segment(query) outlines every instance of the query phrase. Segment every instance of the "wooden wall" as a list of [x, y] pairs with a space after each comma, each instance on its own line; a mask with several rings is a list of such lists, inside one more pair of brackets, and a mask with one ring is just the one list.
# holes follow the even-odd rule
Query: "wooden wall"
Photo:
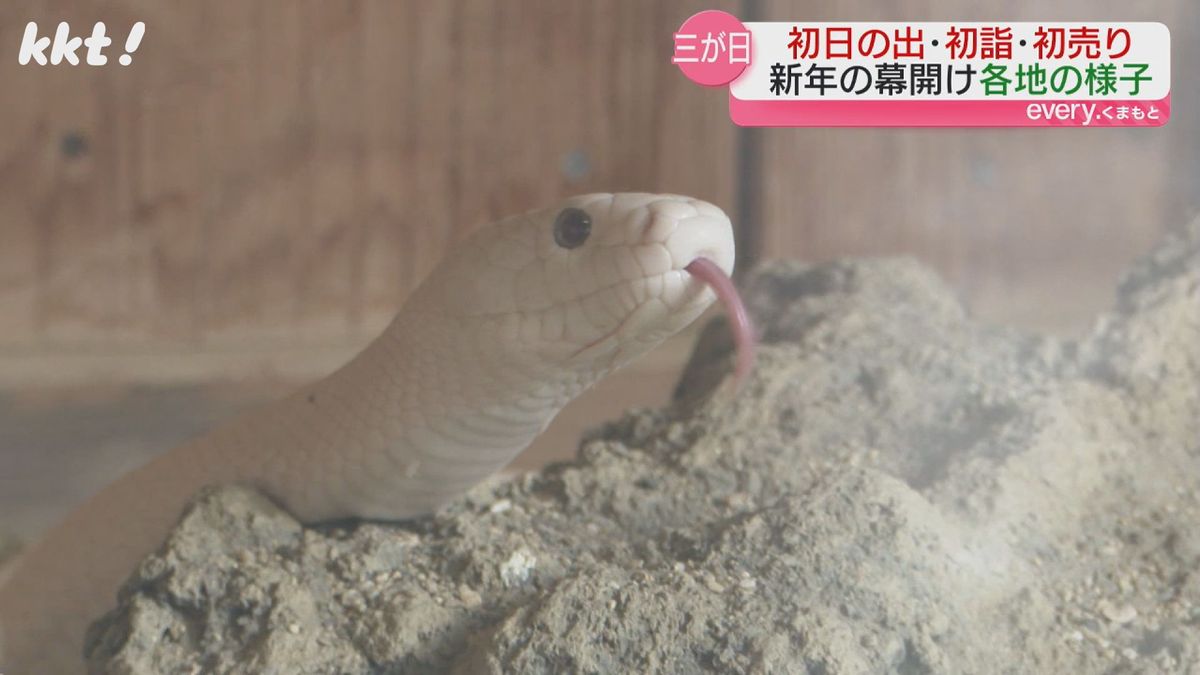
[[[451, 2], [350, 1], [149, 3], [30, 0], [0, 7], [0, 78], [7, 90], [0, 117], [0, 349], [11, 355], [106, 353], [196, 352], [357, 343], [377, 329], [452, 240], [473, 226], [574, 193], [599, 190], [676, 191], [701, 195], [728, 207], [734, 203], [733, 135], [721, 98], [690, 84], [670, 65], [671, 29], [711, 0], [593, 2], [458, 0]], [[43, 35], [64, 19], [80, 34], [102, 19], [119, 47], [134, 21], [146, 22], [146, 35], [130, 67], [17, 66], [15, 57], [26, 20], [38, 19]]]
[[[628, 189], [689, 192], [735, 212], [748, 254], [821, 259], [845, 255], [911, 253], [941, 270], [984, 315], [1037, 325], [1077, 324], [1105, 303], [1120, 268], [1195, 209], [1200, 172], [1200, 104], [1177, 68], [1174, 119], [1164, 130], [737, 130], [728, 122], [724, 94], [690, 85], [668, 62], [672, 30], [694, 10], [720, 6], [748, 19], [1042, 18], [1042, 4], [1027, 0], [1001, 10], [951, 2], [840, 0], [618, 0], [595, 2], [458, 0], [439, 2], [343, 0], [159, 3], [137, 1], [17, 0], [0, 6], [0, 79], [7, 93], [0, 115], [0, 383], [87, 379], [100, 376], [182, 380], [248, 372], [246, 368], [327, 370], [373, 334], [452, 240], [474, 226], [573, 192]], [[58, 20], [69, 20], [77, 33], [103, 19], [118, 46], [135, 20], [146, 21], [147, 33], [131, 67], [19, 67], [13, 55], [30, 18], [48, 32]], [[1190, 0], [1072, 2], [1054, 17], [1160, 19], [1173, 28], [1176, 64], [1196, 61], [1200, 6]]]

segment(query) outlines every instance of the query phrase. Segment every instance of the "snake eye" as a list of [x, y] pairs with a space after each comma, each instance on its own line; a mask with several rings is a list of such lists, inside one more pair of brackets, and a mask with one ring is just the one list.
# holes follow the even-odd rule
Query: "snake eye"
[[557, 215], [554, 225], [554, 232], [555, 242], [561, 247], [567, 249], [574, 249], [584, 244], [590, 235], [591, 229], [591, 216], [585, 211], [579, 208], [569, 207], [564, 209]]

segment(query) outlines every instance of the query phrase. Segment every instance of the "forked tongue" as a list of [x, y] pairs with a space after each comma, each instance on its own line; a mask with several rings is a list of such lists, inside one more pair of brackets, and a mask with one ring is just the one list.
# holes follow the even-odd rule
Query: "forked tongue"
[[695, 278], [711, 288], [725, 308], [732, 331], [737, 352], [734, 374], [735, 388], [739, 388], [754, 366], [757, 343], [757, 338], [754, 328], [740, 296], [731, 278], [715, 262], [703, 257], [698, 257], [686, 266], [685, 270]]

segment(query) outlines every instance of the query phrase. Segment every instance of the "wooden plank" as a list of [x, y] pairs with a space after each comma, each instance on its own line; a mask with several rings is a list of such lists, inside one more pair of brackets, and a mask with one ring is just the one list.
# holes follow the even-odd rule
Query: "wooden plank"
[[[1171, 148], [1189, 144], [1193, 147], [1200, 117], [1176, 104], [1177, 117], [1166, 128], [1115, 130], [767, 130], [762, 132], [762, 247], [772, 256], [820, 260], [843, 256], [910, 254], [933, 266], [963, 292], [969, 304], [989, 318], [1045, 327], [1081, 328], [1110, 302], [1119, 271], [1154, 244], [1165, 227], [1186, 218], [1181, 207], [1166, 207], [1196, 184], [1195, 166], [1174, 166]], [[993, 9], [948, 10], [945, 3], [907, 2], [884, 15], [876, 4], [763, 0], [761, 16], [775, 20], [804, 19], [886, 20], [898, 15], [934, 20], [995, 18]], [[1131, 20], [1165, 20], [1175, 29], [1174, 44], [1200, 20], [1195, 4], [1178, 1], [1105, 7], [1079, 1], [1059, 10], [1063, 18], [1088, 20], [1118, 15]], [[1001, 19], [1036, 20], [1041, 4], [1023, 3], [1005, 10]]]
[[296, 334], [348, 334], [352, 314], [360, 311], [363, 280], [361, 275], [366, 229], [366, 141], [364, 105], [352, 105], [372, 83], [365, 80], [363, 31], [366, 12], [362, 4], [311, 0], [303, 6], [303, 34], [312, 39], [300, 44], [297, 55], [303, 64], [301, 105], [307, 110], [311, 131], [309, 156], [304, 159], [307, 186], [300, 185], [303, 223], [299, 229], [292, 268]]
[[268, 8], [262, 3], [202, 3], [183, 6], [177, 20], [192, 20], [208, 37], [209, 46], [200, 51], [200, 78], [206, 85], [198, 103], [204, 111], [202, 134], [207, 151], [203, 160], [205, 259], [203, 275], [199, 281], [203, 341], [223, 345], [245, 340], [279, 339], [290, 332], [297, 316], [294, 269], [307, 232], [309, 197], [308, 165], [312, 160], [313, 113], [305, 92], [306, 32], [302, 7], [292, 2]]
[[5, 60], [0, 70], [21, 103], [5, 109], [0, 167], [8, 167], [0, 191], [0, 228], [9, 244], [0, 255], [0, 306], [12, 328], [0, 334], [0, 343], [32, 345], [43, 338], [66, 344], [213, 345], [345, 341], [356, 344], [375, 331], [454, 239], [480, 224], [575, 192], [622, 189], [686, 191], [732, 207], [734, 128], [726, 121], [724, 96], [688, 84], [669, 63], [671, 32], [689, 14], [712, 4], [700, 1], [592, 3], [395, 2], [203, 3], [151, 7], [129, 0], [92, 7], [78, 1], [44, 1], [19, 4], [5, 33], [15, 43], [28, 17], [48, 26], [67, 18], [77, 33], [103, 18], [118, 48], [133, 21], [146, 20], [148, 30], [132, 66], [23, 68]]
[[[130, 222], [119, 217], [129, 198], [128, 184], [117, 166], [121, 152], [112, 128], [113, 112], [120, 106], [117, 85], [120, 73], [104, 73], [92, 67], [50, 66], [19, 66], [13, 61], [4, 67], [21, 70], [27, 90], [18, 95], [30, 96], [39, 104], [39, 123], [32, 141], [37, 158], [33, 165], [33, 191], [20, 196], [31, 205], [37, 232], [37, 277], [31, 281], [35, 286], [38, 331], [44, 340], [63, 343], [100, 332], [106, 341], [144, 337], [147, 317], [134, 312]], [[49, 34], [60, 19], [74, 26], [89, 26], [102, 19], [99, 8], [80, 6], [61, 7], [47, 3], [32, 8], [42, 34]], [[6, 184], [4, 190], [20, 189]]]
[[133, 138], [132, 179], [133, 205], [131, 219], [137, 287], [138, 311], [150, 323], [153, 337], [186, 342], [195, 341], [199, 327], [197, 276], [202, 269], [202, 232], [200, 218], [201, 189], [199, 159], [203, 153], [200, 143], [200, 112], [195, 105], [195, 91], [182, 85], [164, 91], [158, 96], [141, 97], [136, 123], [127, 125]]
[[[20, 95], [39, 86], [38, 73], [30, 69], [20, 69], [9, 64], [3, 68], [5, 86], [11, 93], [0, 110], [0, 172], [0, 269], [0, 339], [9, 342], [34, 342], [41, 336], [37, 303], [40, 259], [40, 224], [35, 202], [30, 196], [36, 194], [47, 171], [37, 165], [45, 160], [39, 141], [44, 131], [43, 106], [35, 97]], [[19, 44], [24, 30], [24, 22], [15, 20], [0, 22], [0, 44]]]
[[735, 133], [726, 116], [724, 97], [688, 84], [669, 63], [671, 31], [703, 2], [647, 3], [626, 1], [603, 4], [540, 2], [515, 5], [472, 0], [461, 3], [369, 5], [366, 50], [368, 81], [386, 84], [372, 88], [366, 105], [373, 154], [369, 172], [370, 227], [367, 237], [367, 315], [386, 315], [435, 262], [443, 246], [481, 224], [579, 192], [622, 189], [689, 192], [731, 207], [735, 180], [730, 161]]

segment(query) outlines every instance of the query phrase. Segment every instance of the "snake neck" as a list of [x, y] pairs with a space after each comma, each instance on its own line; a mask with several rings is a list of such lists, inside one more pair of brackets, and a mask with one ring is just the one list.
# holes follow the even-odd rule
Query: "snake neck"
[[[515, 349], [511, 329], [503, 317], [458, 317], [409, 307], [402, 311], [380, 337], [341, 370], [285, 400], [274, 414], [253, 416], [258, 423], [289, 433], [279, 444], [289, 448], [264, 465], [258, 483], [304, 521], [317, 521], [348, 517], [400, 519], [428, 513], [505, 466], [543, 431], [563, 406], [602, 375], [546, 366], [544, 356]], [[264, 431], [255, 428], [247, 435], [260, 440]]]

